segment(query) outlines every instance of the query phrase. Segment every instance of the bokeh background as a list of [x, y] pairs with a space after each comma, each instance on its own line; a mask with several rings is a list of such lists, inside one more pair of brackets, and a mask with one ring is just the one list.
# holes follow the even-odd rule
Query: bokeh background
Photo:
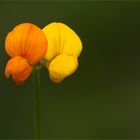
[[136, 138], [140, 138], [140, 2], [136, 1], [76, 1], [78, 2], [70, 1], [45, 1], [31, 1], [29, 2], [25, 1], [21, 2], [15, 1], [1, 1], [0, 4], [0, 139], [34, 139], [34, 95], [32, 91], [32, 76], [22, 86], [17, 86], [11, 79], [7, 80], [4, 75], [4, 71], [6, 63], [9, 58], [6, 53], [4, 47], [4, 41], [7, 33], [15, 26], [20, 23], [27, 22], [31, 22], [42, 28], [51, 22], [56, 21], [63, 22], [75, 30], [82, 40], [84, 48], [79, 58], [79, 68], [73, 75], [65, 79], [61, 84], [57, 85], [51, 82], [48, 77], [48, 73], [46, 69], [41, 69], [41, 85], [42, 89], [41, 98], [41, 134], [43, 139], [88, 139], [127, 138], [133, 139]]

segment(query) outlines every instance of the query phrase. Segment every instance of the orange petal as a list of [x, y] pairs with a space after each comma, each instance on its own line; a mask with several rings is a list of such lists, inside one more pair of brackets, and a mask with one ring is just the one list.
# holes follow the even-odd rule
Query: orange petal
[[45, 35], [41, 29], [35, 25], [30, 23], [24, 23], [17, 26], [9, 33], [8, 34], [5, 41], [5, 48], [8, 55], [12, 57], [19, 56], [26, 58], [29, 63], [31, 64], [35, 64], [39, 62], [44, 56], [47, 50], [47, 40]]
[[17, 56], [9, 60], [6, 66], [5, 72], [5, 76], [8, 78], [9, 78], [10, 74], [14, 80], [17, 84], [21, 84], [22, 83], [28, 78], [31, 73], [32, 70], [30, 66], [27, 62], [27, 60], [21, 57]]

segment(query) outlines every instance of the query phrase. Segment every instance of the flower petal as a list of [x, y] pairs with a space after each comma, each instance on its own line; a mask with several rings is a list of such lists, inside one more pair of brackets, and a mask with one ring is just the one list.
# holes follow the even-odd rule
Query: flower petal
[[45, 34], [47, 38], [48, 42], [48, 49], [45, 58], [48, 62], [49, 61], [58, 55], [62, 53], [65, 53], [69, 55], [74, 55], [78, 57], [82, 49], [82, 44], [80, 39], [76, 33], [70, 28], [66, 25], [62, 23], [52, 22], [54, 23], [51, 23], [45, 27], [44, 27], [43, 31]]
[[49, 45], [45, 58], [48, 62], [49, 61], [57, 55], [58, 55], [61, 43], [60, 45], [60, 33], [58, 25], [59, 24], [54, 22], [50, 24], [45, 27], [44, 26], [43, 32], [45, 33], [48, 43], [48, 47]]
[[63, 48], [61, 52], [61, 53], [65, 53], [69, 55], [75, 55], [77, 57], [79, 56], [82, 50], [82, 43], [80, 39], [76, 33], [70, 28], [66, 25], [62, 23], [58, 23], [59, 25], [59, 27], [61, 31], [61, 36], [63, 41], [62, 42], [64, 47]]
[[12, 76], [12, 77], [17, 84], [21, 84], [23, 82], [28, 78], [31, 73], [32, 70], [30, 66], [27, 62], [27, 60], [21, 57], [17, 56], [15, 57], [10, 59], [7, 64], [6, 67], [5, 71], [5, 75], [8, 79], [11, 74]]
[[20, 56], [26, 58], [30, 64], [35, 64], [39, 62], [45, 55], [47, 48], [47, 40], [45, 35], [40, 28], [33, 24], [29, 23], [24, 23], [15, 27], [7, 36], [5, 42], [5, 48], [10, 57]]
[[53, 82], [58, 83], [59, 83], [66, 77], [72, 74], [77, 68], [78, 64], [77, 57], [73, 56], [69, 56], [65, 54], [60, 54], [62, 55], [59, 55], [51, 61], [48, 67], [50, 78]]

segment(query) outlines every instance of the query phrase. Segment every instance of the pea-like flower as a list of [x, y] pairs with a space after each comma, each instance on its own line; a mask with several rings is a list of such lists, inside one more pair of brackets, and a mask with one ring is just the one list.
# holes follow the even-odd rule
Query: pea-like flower
[[51, 80], [56, 83], [60, 83], [64, 78], [74, 73], [78, 66], [78, 56], [80, 55], [82, 48], [82, 43], [80, 39], [76, 33], [70, 28], [66, 25], [62, 23], [52, 22], [54, 23], [51, 23], [45, 27], [44, 27], [43, 31], [45, 34], [47, 38], [48, 42], [48, 49], [44, 59], [46, 60], [46, 67], [48, 68], [49, 74]]
[[11, 58], [6, 65], [5, 74], [7, 78], [11, 75], [14, 80], [17, 84], [19, 84], [23, 82], [28, 78], [32, 71], [32, 66], [35, 65], [40, 62], [41, 59], [45, 56], [47, 49], [47, 40], [45, 35], [41, 29], [35, 25], [31, 23], [23, 23], [19, 25], [18, 25], [10, 32], [8, 34], [5, 41], [5, 47], [6, 51]]

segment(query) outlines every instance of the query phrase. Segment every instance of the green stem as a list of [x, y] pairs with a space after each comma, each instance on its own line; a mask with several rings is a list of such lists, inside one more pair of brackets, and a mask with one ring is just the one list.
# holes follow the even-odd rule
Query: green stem
[[34, 66], [33, 69], [33, 85], [35, 97], [35, 128], [36, 140], [40, 140], [40, 130], [41, 132], [40, 127], [40, 72], [38, 68], [36, 67], [38, 66]]

